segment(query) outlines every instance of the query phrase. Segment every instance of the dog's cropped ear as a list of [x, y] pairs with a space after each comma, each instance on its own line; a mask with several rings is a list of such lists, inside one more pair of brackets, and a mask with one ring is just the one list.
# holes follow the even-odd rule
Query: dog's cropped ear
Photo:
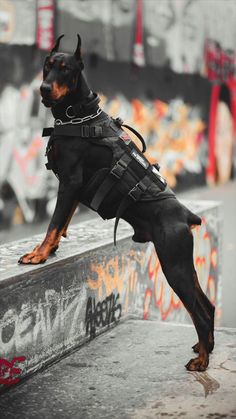
[[50, 53], [50, 55], [51, 55], [56, 52], [58, 51], [59, 46], [61, 38], [65, 37], [64, 36], [64, 34], [60, 35], [57, 39], [55, 44]]
[[81, 38], [79, 34], [77, 34], [78, 42], [77, 41], [77, 46], [75, 51], [74, 56], [76, 59], [77, 60], [81, 61], [82, 60], [81, 55]]

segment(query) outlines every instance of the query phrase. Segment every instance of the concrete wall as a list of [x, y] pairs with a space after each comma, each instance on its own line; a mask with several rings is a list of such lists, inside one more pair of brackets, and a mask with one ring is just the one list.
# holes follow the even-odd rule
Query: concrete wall
[[[51, 257], [43, 266], [17, 266], [18, 258], [38, 243], [42, 237], [36, 236], [29, 240], [14, 242], [0, 248], [1, 256], [0, 271], [0, 383], [3, 387], [15, 383], [21, 378], [54, 360], [130, 316], [147, 319], [160, 319], [166, 321], [189, 322], [188, 315], [177, 297], [166, 282], [152, 244], [134, 244], [130, 238], [132, 234], [131, 228], [124, 222], [120, 222], [117, 249], [113, 245], [113, 221], [90, 221], [69, 228], [69, 240], [63, 240], [57, 254]], [[221, 244], [219, 240], [221, 219], [219, 203], [209, 202], [199, 202], [186, 204], [203, 217], [203, 225], [195, 231], [195, 263], [202, 287], [216, 306], [218, 321], [220, 316], [221, 292]]]

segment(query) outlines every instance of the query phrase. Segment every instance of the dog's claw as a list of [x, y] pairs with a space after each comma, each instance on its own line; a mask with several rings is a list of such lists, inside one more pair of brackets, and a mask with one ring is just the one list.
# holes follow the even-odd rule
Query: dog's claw
[[199, 343], [196, 343], [196, 344], [192, 346], [193, 352], [198, 353], [199, 353]]
[[36, 252], [34, 252], [23, 255], [18, 261], [18, 264], [38, 264], [43, 263], [48, 259], [44, 255], [35, 253]]

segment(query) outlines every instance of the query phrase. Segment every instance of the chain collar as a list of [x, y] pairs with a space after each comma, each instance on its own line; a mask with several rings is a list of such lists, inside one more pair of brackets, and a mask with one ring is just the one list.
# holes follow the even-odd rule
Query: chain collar
[[[88, 121], [97, 117], [102, 111], [103, 110], [99, 108], [96, 113], [86, 116], [83, 118], [74, 118], [69, 121], [64, 122], [60, 119], [56, 119], [55, 121], [55, 125], [68, 125], [73, 124], [71, 125], [78, 124], [82, 124], [84, 122]], [[69, 106], [66, 111], [67, 113], [71, 106]]]

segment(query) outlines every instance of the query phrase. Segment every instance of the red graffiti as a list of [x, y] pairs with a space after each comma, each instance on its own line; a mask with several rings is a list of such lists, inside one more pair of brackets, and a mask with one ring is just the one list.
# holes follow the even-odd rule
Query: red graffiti
[[22, 373], [22, 369], [15, 365], [17, 363], [21, 363], [25, 361], [27, 359], [23, 356], [19, 356], [21, 357], [16, 357], [11, 360], [12, 361], [7, 361], [6, 359], [0, 358], [0, 384], [2, 384], [8, 386], [18, 383], [20, 379], [19, 375]]
[[235, 70], [236, 64], [235, 55], [233, 50], [225, 50], [221, 48], [220, 44], [212, 40], [207, 40], [205, 46], [205, 61], [207, 69], [207, 75], [209, 79], [213, 82], [223, 83], [235, 79]]

